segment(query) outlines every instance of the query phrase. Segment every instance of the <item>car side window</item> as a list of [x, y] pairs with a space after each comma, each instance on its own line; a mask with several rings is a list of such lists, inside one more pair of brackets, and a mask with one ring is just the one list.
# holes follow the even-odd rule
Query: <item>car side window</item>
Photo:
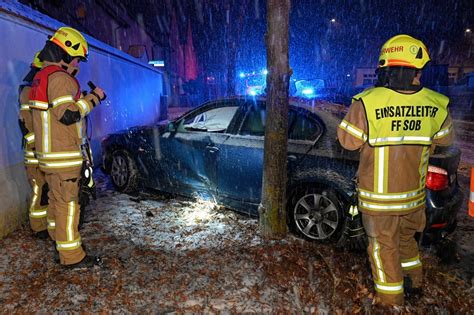
[[264, 108], [259, 106], [250, 106], [245, 117], [241, 127], [240, 133], [241, 135], [262, 136], [264, 135], [266, 112]]
[[[244, 135], [260, 136], [264, 136], [266, 116], [266, 110], [264, 106], [249, 106], [248, 110], [241, 127], [239, 134]], [[293, 111], [289, 111], [288, 123], [289, 129], [293, 122], [295, 114]]]
[[229, 126], [236, 112], [237, 112], [238, 106], [228, 106], [222, 107], [215, 108], [186, 117], [180, 125], [178, 131], [182, 132], [191, 131], [216, 132], [225, 132]]
[[296, 116], [290, 131], [289, 135], [289, 139], [298, 140], [315, 141], [322, 132], [322, 127], [315, 121], [301, 113], [298, 112], [294, 114]]

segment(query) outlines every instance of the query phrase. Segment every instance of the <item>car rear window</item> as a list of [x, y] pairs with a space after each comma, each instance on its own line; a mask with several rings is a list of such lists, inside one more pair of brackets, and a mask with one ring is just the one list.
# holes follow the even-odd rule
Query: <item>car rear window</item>
[[242, 124], [240, 132], [241, 135], [264, 136], [264, 131], [265, 126], [266, 112], [263, 107], [251, 107], [247, 113]]
[[[321, 126], [316, 122], [302, 113], [290, 109], [288, 118], [289, 134], [288, 139], [314, 141], [319, 136], [322, 131]], [[266, 113], [265, 107], [250, 107], [245, 117], [240, 130], [240, 135], [264, 136]]]
[[321, 126], [316, 122], [308, 117], [300, 113], [298, 113], [291, 129], [289, 135], [289, 139], [297, 140], [301, 140], [314, 141], [321, 134], [322, 130]]

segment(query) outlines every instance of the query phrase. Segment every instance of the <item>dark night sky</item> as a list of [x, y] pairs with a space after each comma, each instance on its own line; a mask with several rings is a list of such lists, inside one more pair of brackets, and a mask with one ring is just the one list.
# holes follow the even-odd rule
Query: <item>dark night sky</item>
[[[396, 1], [380, 0], [292, 0], [292, 6], [290, 26], [290, 64], [294, 71], [294, 78], [341, 78], [350, 73], [357, 67], [375, 66], [380, 47], [389, 37], [402, 33], [410, 34], [424, 41], [431, 53], [431, 57], [436, 63], [447, 64], [473, 63], [474, 34], [465, 33], [466, 28], [474, 29], [474, 0], [464, 0], [431, 1], [425, 0], [412, 1], [404, 0]], [[193, 25], [194, 43], [202, 64], [208, 73], [225, 72], [228, 44], [225, 39], [230, 30], [226, 23], [225, 5], [231, 3], [230, 22], [239, 29], [237, 65], [237, 72], [259, 70], [266, 66], [264, 43], [266, 0], [172, 0], [164, 1], [142, 0], [121, 0], [134, 13], [142, 13], [148, 22], [147, 27], [158, 29], [157, 22], [165, 7], [175, 8], [184, 34], [189, 17]], [[244, 15], [237, 9], [242, 3], [245, 7]]]
[[[392, 1], [370, 0], [351, 1], [347, 0], [317, 1], [293, 0], [290, 27], [290, 63], [297, 77], [321, 77], [325, 78], [350, 73], [353, 68], [359, 66], [375, 66], [380, 46], [390, 37], [400, 33], [406, 33], [423, 40], [430, 50], [433, 60], [439, 63], [456, 62], [455, 55], [463, 55], [465, 60], [469, 55], [472, 63], [472, 44], [474, 36], [466, 36], [464, 30], [469, 27], [474, 28], [474, 1]], [[263, 35], [265, 31], [265, 22], [262, 18], [253, 25], [249, 24], [245, 27], [238, 67], [244, 68], [261, 67], [265, 65], [265, 48], [263, 42]], [[334, 18], [336, 22], [330, 22]]]

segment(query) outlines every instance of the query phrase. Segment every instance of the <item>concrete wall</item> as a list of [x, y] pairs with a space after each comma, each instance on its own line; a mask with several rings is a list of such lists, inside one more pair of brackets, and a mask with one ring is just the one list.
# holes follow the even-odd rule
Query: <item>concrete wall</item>
[[[28, 184], [23, 166], [23, 154], [21, 148], [21, 135], [18, 125], [18, 111], [17, 98], [18, 87], [28, 70], [34, 53], [42, 48], [49, 34], [62, 25], [58, 22], [16, 2], [9, 1], [0, 3], [0, 37], [2, 44], [0, 51], [0, 119], [0, 181], [2, 189], [0, 189], [0, 238], [17, 228], [19, 223], [27, 220], [27, 206], [31, 190]], [[88, 89], [86, 82], [90, 80], [105, 89], [109, 98], [89, 115], [95, 161], [100, 163], [100, 139], [110, 133], [133, 126], [153, 123], [159, 120], [160, 108], [160, 96], [165, 93], [163, 89], [163, 75], [156, 70], [137, 61], [132, 57], [98, 41], [90, 37], [86, 37], [90, 45], [89, 63], [81, 64], [81, 72], [78, 77], [83, 90]]]

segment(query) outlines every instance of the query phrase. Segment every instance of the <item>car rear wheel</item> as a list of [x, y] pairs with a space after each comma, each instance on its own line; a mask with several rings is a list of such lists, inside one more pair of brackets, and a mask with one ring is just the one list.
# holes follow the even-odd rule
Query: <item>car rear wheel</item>
[[307, 188], [295, 191], [290, 201], [288, 209], [288, 213], [290, 229], [296, 233], [308, 239], [320, 241], [336, 241], [343, 226], [342, 204], [336, 194], [330, 190], [321, 190], [314, 188]]
[[138, 180], [139, 176], [138, 169], [135, 162], [127, 151], [122, 150], [118, 150], [113, 152], [112, 156], [112, 160], [110, 170], [110, 175], [113, 183], [117, 190], [121, 192], [128, 193], [135, 193], [138, 189]]

